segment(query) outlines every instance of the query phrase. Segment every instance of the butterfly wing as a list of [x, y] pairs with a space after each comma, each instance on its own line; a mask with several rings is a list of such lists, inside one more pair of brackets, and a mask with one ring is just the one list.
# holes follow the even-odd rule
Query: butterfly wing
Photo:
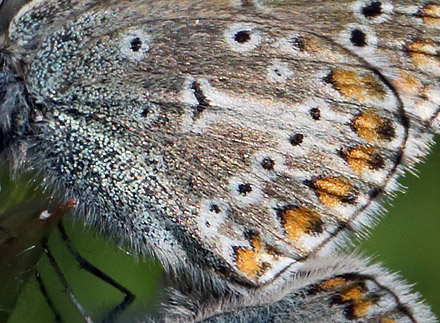
[[379, 322], [383, 323], [394, 322], [438, 322], [427, 306], [419, 302], [418, 294], [410, 294], [410, 288], [397, 277], [377, 265], [369, 265], [368, 262], [355, 256], [337, 256], [331, 258], [311, 259], [307, 261], [299, 272], [287, 273], [284, 280], [275, 287], [270, 285], [264, 288], [264, 293], [257, 293], [250, 291], [240, 298], [229, 298], [220, 300], [213, 298], [204, 298], [194, 294], [176, 291], [173, 296], [173, 304], [167, 310], [166, 319], [173, 321], [184, 318], [188, 321], [194, 321], [207, 323], [236, 322]]
[[344, 244], [344, 236], [370, 226], [383, 197], [397, 190], [396, 177], [426, 153], [434, 130], [438, 130], [437, 4], [378, 1], [337, 2], [273, 1], [215, 1], [209, 8], [204, 1], [64, 1], [34, 1], [21, 10], [10, 27], [11, 51], [26, 61], [25, 83], [40, 117], [35, 123], [33, 138], [38, 142], [29, 153], [34, 165], [42, 170], [73, 199], [77, 200], [87, 221], [126, 242], [139, 252], [153, 254], [171, 271], [189, 271], [195, 265], [252, 286], [261, 286], [315, 254], [324, 254], [338, 243]]

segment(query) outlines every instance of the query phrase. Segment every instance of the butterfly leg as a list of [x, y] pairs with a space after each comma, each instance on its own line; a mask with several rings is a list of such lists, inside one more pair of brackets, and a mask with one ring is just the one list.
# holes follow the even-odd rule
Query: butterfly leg
[[72, 289], [66, 279], [64, 275], [55, 258], [52, 254], [48, 245], [47, 239], [45, 237], [42, 241], [42, 245], [46, 255], [48, 258], [51, 265], [54, 269], [62, 284], [65, 289], [71, 300], [83, 317], [87, 323], [93, 323], [93, 320], [88, 315], [74, 294]]
[[46, 287], [43, 281], [40, 273], [38, 267], [35, 276], [39, 286], [41, 292], [43, 296], [54, 315], [54, 319], [55, 323], [61, 323], [63, 322], [60, 314], [57, 310], [52, 301], [50, 297]]
[[102, 321], [105, 322], [111, 322], [121, 313], [134, 301], [135, 295], [108, 275], [89, 262], [88, 260], [81, 256], [81, 255], [75, 247], [73, 243], [70, 239], [62, 223], [60, 221], [58, 225], [58, 230], [60, 231], [63, 242], [64, 242], [69, 250], [73, 255], [79, 264], [81, 268], [87, 271], [122, 292], [125, 296], [123, 301], [112, 309], [104, 318]]

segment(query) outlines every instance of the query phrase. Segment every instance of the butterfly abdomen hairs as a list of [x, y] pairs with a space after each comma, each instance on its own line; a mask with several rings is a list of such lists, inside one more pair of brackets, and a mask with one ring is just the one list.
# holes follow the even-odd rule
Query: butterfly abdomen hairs
[[0, 54], [0, 139], [0, 151], [1, 151], [8, 147], [17, 143], [29, 129], [29, 116], [32, 104], [29, 99], [29, 95], [25, 87], [23, 80], [17, 72], [17, 62], [14, 62], [12, 58], [8, 52], [1, 51]]

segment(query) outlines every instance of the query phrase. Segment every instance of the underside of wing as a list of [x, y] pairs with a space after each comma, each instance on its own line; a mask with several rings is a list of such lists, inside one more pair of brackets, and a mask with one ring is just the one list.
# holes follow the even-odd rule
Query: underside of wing
[[364, 260], [351, 256], [336, 256], [331, 258], [309, 259], [305, 264], [300, 272], [284, 272], [282, 281], [261, 290], [244, 292], [241, 297], [228, 299], [202, 298], [192, 294], [186, 294], [176, 290], [172, 296], [173, 304], [168, 307], [165, 317], [171, 321], [184, 318], [188, 320], [207, 323], [240, 322], [370, 322], [391, 323], [438, 322], [427, 306], [420, 302], [419, 295], [411, 293], [408, 285], [401, 281], [397, 275], [389, 273], [378, 265], [370, 265]]
[[[205, 1], [183, 1], [170, 4], [166, 1], [33, 1], [16, 18], [10, 30], [10, 38], [28, 61], [27, 85], [37, 104], [42, 104], [45, 117], [35, 158], [48, 161], [43, 167], [89, 214], [90, 222], [100, 225], [142, 252], [151, 252], [165, 264], [185, 263], [188, 259], [255, 286], [265, 285], [290, 267], [345, 241], [341, 237], [370, 226], [382, 198], [398, 189], [396, 178], [405, 168], [425, 155], [434, 130], [438, 129], [439, 77], [438, 48], [439, 6], [435, 4], [407, 6], [403, 3], [377, 2], [329, 2], [323, 7], [313, 1], [300, 1], [214, 2], [215, 11], [206, 8]], [[59, 5], [69, 9], [65, 15], [59, 15]]]

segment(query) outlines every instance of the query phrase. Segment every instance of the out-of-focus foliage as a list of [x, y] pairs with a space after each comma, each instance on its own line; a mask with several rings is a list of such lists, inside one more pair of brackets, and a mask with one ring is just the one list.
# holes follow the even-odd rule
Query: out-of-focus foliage
[[40, 258], [42, 251], [40, 243], [43, 237], [48, 235], [54, 226], [66, 212], [65, 208], [59, 207], [44, 194], [41, 190], [36, 188], [31, 177], [25, 176], [17, 177], [15, 181], [10, 180], [8, 168], [4, 165], [0, 172], [0, 298], [0, 322], [5, 321], [14, 308], [16, 302], [24, 283], [35, 270], [36, 265]]

